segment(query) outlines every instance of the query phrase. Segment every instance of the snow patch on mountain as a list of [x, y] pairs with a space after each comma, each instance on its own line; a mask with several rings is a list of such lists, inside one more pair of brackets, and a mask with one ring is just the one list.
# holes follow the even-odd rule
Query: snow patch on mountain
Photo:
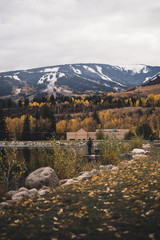
[[17, 95], [21, 92], [21, 88], [17, 88], [15, 91], [16, 96]]
[[97, 65], [96, 66], [96, 67], [99, 73], [99, 76], [104, 80], [106, 80], [117, 84], [123, 87], [125, 87], [125, 86], [115, 81], [114, 81], [110, 78], [104, 74], [103, 74], [102, 69], [103, 68]]
[[65, 76], [65, 74], [64, 73], [60, 73], [58, 78], [66, 77]]
[[14, 79], [18, 81], [22, 81], [21, 80], [16, 74], [12, 76], [11, 75], [7, 75], [3, 77], [5, 78], [10, 78]]
[[145, 81], [144, 79], [143, 84], [149, 82], [150, 81], [154, 81], [159, 75], [160, 77], [160, 72], [155, 75], [154, 76], [145, 78]]
[[149, 71], [149, 70], [146, 65], [139, 64], [137, 65], [122, 65], [114, 66], [117, 68], [122, 71], [124, 71], [122, 70], [129, 72], [127, 71], [132, 71], [132, 73], [133, 75], [138, 74], [142, 72], [143, 73], [148, 73]]
[[5, 75], [7, 76], [4, 76], [4, 78], [13, 78], [13, 77], [9, 75]]
[[75, 68], [71, 65], [70, 64], [71, 69], [77, 74], [82, 74], [80, 70]]
[[92, 68], [85, 65], [83, 67], [87, 70], [93, 73], [97, 74], [97, 72]]
[[44, 72], [56, 72], [57, 73], [59, 69], [59, 67], [56, 67], [52, 68], [44, 68], [46, 69], [39, 71], [43, 73]]
[[57, 76], [56, 78], [57, 73], [48, 73], [50, 74], [46, 74], [39, 79], [38, 84], [42, 84], [45, 82], [43, 81], [52, 82], [54, 84], [57, 80]]
[[16, 75], [14, 75], [13, 78], [18, 81], [21, 81], [19, 77]]
[[102, 68], [102, 67], [96, 65], [97, 70], [99, 73], [100, 77], [104, 80], [112, 81], [112, 79], [107, 76], [104, 74], [103, 75]]

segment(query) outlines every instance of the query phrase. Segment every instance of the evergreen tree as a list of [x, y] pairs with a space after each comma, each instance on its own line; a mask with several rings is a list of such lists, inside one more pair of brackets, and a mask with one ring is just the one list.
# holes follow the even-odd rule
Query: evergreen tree
[[40, 140], [40, 134], [38, 124], [38, 122], [36, 118], [36, 123], [33, 134], [33, 139], [36, 140]]
[[5, 118], [2, 108], [0, 108], [0, 140], [3, 140], [8, 139], [8, 133], [6, 125]]
[[18, 107], [22, 107], [22, 101], [21, 98], [18, 102]]
[[100, 124], [100, 121], [99, 116], [96, 110], [92, 113], [94, 114], [92, 115], [94, 120], [99, 124]]
[[50, 129], [51, 135], [54, 135], [55, 137], [56, 131], [56, 120], [54, 115], [53, 112], [50, 118], [51, 122], [51, 126]]
[[9, 98], [7, 102], [7, 108], [9, 108], [13, 107], [12, 100]]
[[55, 100], [53, 95], [51, 95], [50, 98], [50, 102], [54, 105], [55, 104]]
[[27, 113], [25, 120], [24, 119], [23, 129], [22, 136], [22, 140], [26, 140], [27, 141], [31, 140], [31, 136], [30, 125], [30, 120], [28, 115]]
[[28, 106], [29, 104], [29, 99], [27, 97], [24, 102], [24, 106]]
[[39, 120], [40, 118], [40, 114], [37, 108], [36, 111], [35, 116], [36, 120]]

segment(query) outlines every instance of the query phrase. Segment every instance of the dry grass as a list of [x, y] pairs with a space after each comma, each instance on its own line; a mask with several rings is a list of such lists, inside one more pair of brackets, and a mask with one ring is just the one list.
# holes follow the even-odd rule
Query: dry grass
[[156, 84], [156, 85], [147, 86], [143, 86], [132, 88], [122, 92], [120, 92], [113, 94], [113, 97], [125, 97], [140, 96], [146, 97], [151, 94], [156, 94], [154, 95], [160, 94], [160, 84]]

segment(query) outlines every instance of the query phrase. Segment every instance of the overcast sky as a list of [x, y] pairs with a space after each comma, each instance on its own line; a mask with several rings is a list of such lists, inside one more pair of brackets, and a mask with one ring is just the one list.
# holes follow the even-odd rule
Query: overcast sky
[[144, 64], [160, 66], [160, 0], [0, 0], [0, 72], [5, 71], [56, 65], [62, 64], [79, 63], [93, 63], [116, 64]]

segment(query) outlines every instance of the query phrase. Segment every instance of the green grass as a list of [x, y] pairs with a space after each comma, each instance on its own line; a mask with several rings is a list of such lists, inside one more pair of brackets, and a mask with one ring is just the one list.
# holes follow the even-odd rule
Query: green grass
[[122, 168], [117, 172], [111, 173], [109, 172], [100, 176], [94, 177], [90, 180], [64, 188], [60, 187], [41, 197], [36, 197], [20, 203], [5, 210], [1, 210], [0, 221], [0, 239], [38, 239], [49, 239], [56, 240], [79, 239], [112, 240], [116, 239], [133, 240], [147, 240], [151, 239], [160, 240], [160, 148], [152, 148], [151, 155], [146, 159], [138, 160], [136, 164]]

